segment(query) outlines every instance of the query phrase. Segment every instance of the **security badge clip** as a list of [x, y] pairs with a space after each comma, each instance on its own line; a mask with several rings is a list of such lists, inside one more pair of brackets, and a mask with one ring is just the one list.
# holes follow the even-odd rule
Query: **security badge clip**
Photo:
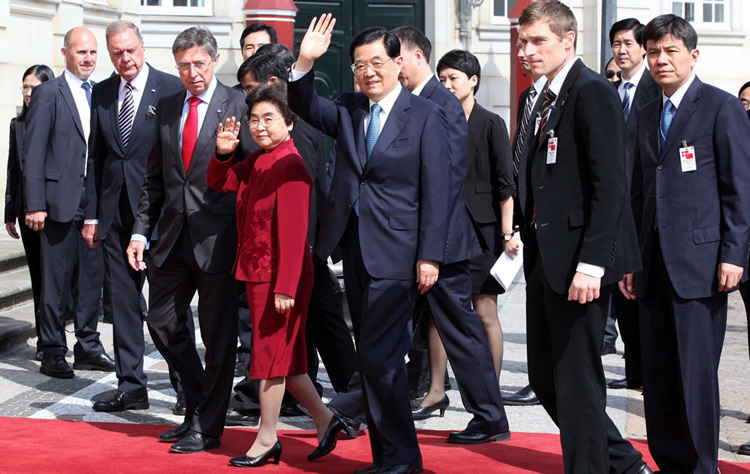
[[548, 132], [549, 137], [547, 145], [547, 155], [546, 164], [555, 164], [557, 159], [558, 137], [554, 136], [555, 135], [554, 128]]
[[682, 146], [679, 150], [681, 169], [682, 173], [683, 172], [697, 171], [697, 164], [696, 159], [695, 150], [694, 146], [688, 146], [686, 140], [682, 140], [681, 144]]

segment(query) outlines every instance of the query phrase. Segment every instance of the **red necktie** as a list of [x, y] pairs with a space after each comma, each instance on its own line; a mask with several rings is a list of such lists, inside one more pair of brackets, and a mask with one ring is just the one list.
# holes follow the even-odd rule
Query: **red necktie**
[[186, 174], [188, 171], [193, 153], [196, 145], [198, 132], [198, 106], [202, 100], [195, 96], [188, 98], [189, 108], [189, 112], [183, 129], [182, 140], [182, 157]]

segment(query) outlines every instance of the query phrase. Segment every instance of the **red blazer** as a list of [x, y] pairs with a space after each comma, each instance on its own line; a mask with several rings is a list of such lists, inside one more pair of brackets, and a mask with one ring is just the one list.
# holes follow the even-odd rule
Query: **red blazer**
[[272, 292], [295, 297], [303, 267], [310, 259], [307, 227], [312, 179], [292, 140], [288, 139], [269, 153], [261, 149], [253, 153], [244, 160], [233, 165], [231, 160], [221, 161], [214, 155], [208, 167], [207, 181], [210, 187], [222, 193], [237, 193], [237, 207], [238, 248], [235, 264], [236, 278], [241, 281], [256, 282], [275, 282]]

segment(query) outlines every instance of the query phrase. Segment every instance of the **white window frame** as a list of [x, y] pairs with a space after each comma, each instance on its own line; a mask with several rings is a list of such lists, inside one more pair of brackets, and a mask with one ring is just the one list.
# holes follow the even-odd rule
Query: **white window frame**
[[[696, 30], [731, 30], [731, 13], [732, 0], [673, 0], [670, 2], [673, 9], [674, 3], [693, 3], [695, 6], [695, 18], [691, 23]], [[718, 4], [722, 4], [724, 8], [723, 17], [723, 22], [718, 22], [713, 21], [709, 22], [704, 22], [703, 15], [703, 9], [705, 4], [710, 4], [714, 6]]]
[[141, 14], [148, 15], [181, 16], [213, 16], [213, 0], [203, 0], [205, 5], [200, 7], [184, 6], [180, 6], [178, 7], [172, 6], [174, 0], [159, 0], [163, 3], [168, 3], [171, 5], [161, 5], [157, 6], [141, 5], [140, 8]]
[[[507, 15], [507, 11], [511, 9], [507, 7], [512, 0], [505, 0], [506, 6], [506, 12], [500, 15], [496, 14], [495, 9], [495, 3], [494, 5], [495, 0], [485, 0], [486, 2], [490, 2], [491, 16], [491, 24], [505, 25], [509, 25], [510, 21]], [[520, 1], [516, 0], [514, 1]]]

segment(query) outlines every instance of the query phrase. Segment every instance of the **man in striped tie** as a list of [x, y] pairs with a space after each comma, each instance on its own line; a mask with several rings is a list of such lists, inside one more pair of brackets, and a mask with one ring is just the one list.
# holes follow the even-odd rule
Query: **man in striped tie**
[[93, 248], [101, 241], [103, 245], [106, 286], [117, 299], [112, 308], [113, 330], [118, 390], [94, 404], [94, 410], [108, 412], [148, 408], [147, 379], [143, 371], [144, 335], [141, 314], [141, 291], [144, 281], [144, 274], [130, 269], [125, 258], [125, 250], [129, 242], [154, 130], [156, 103], [163, 97], [177, 93], [183, 87], [177, 77], [156, 70], [145, 62], [143, 41], [139, 29], [132, 22], [116, 21], [108, 26], [106, 33], [107, 49], [117, 73], [94, 87], [92, 101], [92, 124], [88, 162], [87, 201], [83, 237]]

